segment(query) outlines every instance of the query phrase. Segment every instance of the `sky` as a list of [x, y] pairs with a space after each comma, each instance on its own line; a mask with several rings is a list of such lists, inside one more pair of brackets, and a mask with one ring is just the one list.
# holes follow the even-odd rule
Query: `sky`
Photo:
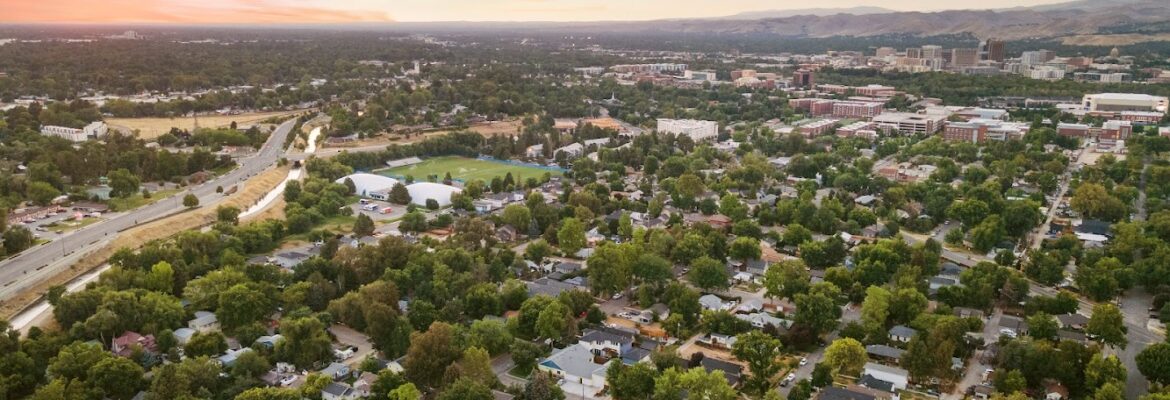
[[[470, 21], [604, 21], [716, 17], [750, 11], [816, 8], [840, 8], [862, 6], [874, 6], [903, 11], [933, 11], [976, 7], [971, 2], [959, 0], [819, 0], [815, 2], [786, 0], [195, 0], [0, 0], [0, 23], [56, 22], [121, 24], [125, 23], [236, 24], [383, 22]], [[1063, 0], [980, 0], [977, 8], [1001, 8], [1056, 3]]]

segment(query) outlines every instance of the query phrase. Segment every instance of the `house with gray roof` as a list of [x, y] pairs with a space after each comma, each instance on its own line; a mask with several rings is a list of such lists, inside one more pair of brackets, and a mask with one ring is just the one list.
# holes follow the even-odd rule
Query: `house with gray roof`
[[917, 334], [916, 330], [903, 325], [897, 325], [888, 330], [889, 338], [890, 340], [898, 342], [907, 343]]
[[538, 369], [545, 372], [550, 373], [567, 381], [581, 385], [591, 390], [598, 391], [606, 385], [606, 374], [609, 363], [601, 364], [594, 363], [594, 354], [585, 346], [577, 344], [556, 351], [537, 365]]

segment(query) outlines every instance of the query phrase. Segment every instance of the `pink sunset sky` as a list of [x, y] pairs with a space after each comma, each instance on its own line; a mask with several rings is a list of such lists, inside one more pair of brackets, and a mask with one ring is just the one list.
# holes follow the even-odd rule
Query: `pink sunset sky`
[[[0, 23], [34, 23], [57, 22], [80, 23], [165, 23], [188, 24], [211, 23], [316, 23], [426, 21], [583, 21], [715, 17], [748, 11], [869, 6], [906, 11], [930, 11], [972, 7], [970, 2], [954, 0], [822, 0], [815, 2], [784, 0], [404, 0], [208, 0], [195, 1], [174, 0], [0, 0]], [[999, 8], [1054, 3], [1062, 0], [983, 0], [978, 3], [978, 8]]]

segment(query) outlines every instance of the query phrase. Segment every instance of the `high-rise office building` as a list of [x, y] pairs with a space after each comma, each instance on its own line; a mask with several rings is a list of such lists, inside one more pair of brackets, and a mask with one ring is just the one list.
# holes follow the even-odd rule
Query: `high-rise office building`
[[1005, 41], [995, 38], [991, 38], [984, 41], [982, 51], [984, 60], [999, 62], [1003, 62], [1005, 59]]
[[811, 88], [815, 86], [815, 76], [813, 71], [809, 70], [805, 70], [801, 69], [794, 72], [792, 81], [793, 87], [800, 88]]
[[922, 47], [921, 58], [931, 59], [934, 58], [943, 58], [943, 47], [936, 45], [924, 45]]
[[961, 67], [973, 66], [978, 64], [979, 56], [979, 50], [975, 48], [957, 48], [952, 50], [950, 63], [952, 67], [960, 68]]
[[909, 58], [922, 58], [922, 53], [921, 49], [917, 48], [907, 48], [906, 51], [906, 57]]

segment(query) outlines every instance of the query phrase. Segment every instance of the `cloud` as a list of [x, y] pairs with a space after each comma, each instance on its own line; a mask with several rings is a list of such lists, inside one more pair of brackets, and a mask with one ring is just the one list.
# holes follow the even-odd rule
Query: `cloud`
[[64, 22], [87, 23], [210, 23], [227, 24], [250, 23], [266, 24], [271, 23], [330, 23], [353, 22], [392, 22], [390, 15], [384, 11], [366, 10], [352, 10], [318, 6], [303, 1], [285, 0], [213, 0], [198, 2], [179, 0], [16, 0], [0, 0], [0, 9], [6, 10], [0, 16], [0, 22]]

